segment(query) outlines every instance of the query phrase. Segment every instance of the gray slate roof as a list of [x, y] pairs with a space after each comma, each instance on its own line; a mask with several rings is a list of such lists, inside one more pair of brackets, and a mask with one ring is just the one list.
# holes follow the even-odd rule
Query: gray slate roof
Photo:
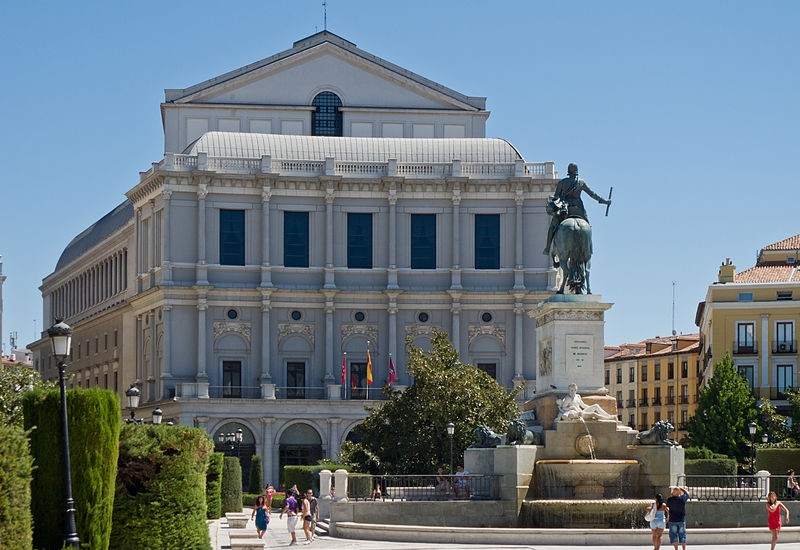
[[377, 162], [384, 163], [391, 158], [403, 163], [449, 163], [455, 160], [470, 163], [512, 163], [522, 158], [519, 152], [505, 140], [493, 138], [436, 138], [430, 139], [337, 137], [221, 132], [208, 132], [187, 147], [184, 154], [195, 155], [202, 152], [212, 157], [245, 158], [258, 158], [269, 154], [273, 159], [294, 160], [323, 160], [328, 156], [340, 161]]
[[71, 240], [62, 253], [56, 265], [55, 271], [60, 270], [95, 246], [99, 244], [126, 224], [134, 215], [133, 205], [130, 200], [126, 200]]

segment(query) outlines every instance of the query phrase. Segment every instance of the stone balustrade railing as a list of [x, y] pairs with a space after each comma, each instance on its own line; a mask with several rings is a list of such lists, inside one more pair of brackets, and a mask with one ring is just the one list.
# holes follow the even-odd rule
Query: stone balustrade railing
[[450, 163], [417, 162], [405, 163], [393, 159], [383, 162], [339, 161], [333, 158], [327, 158], [323, 161], [274, 159], [269, 156], [254, 158], [211, 157], [203, 153], [191, 155], [167, 153], [162, 161], [154, 164], [151, 169], [140, 174], [141, 180], [157, 169], [172, 171], [198, 171], [241, 174], [275, 174], [287, 176], [339, 176], [351, 178], [401, 177], [415, 179], [440, 179], [454, 177], [477, 179], [503, 179], [512, 178], [557, 179], [554, 161], [530, 163], [519, 160], [513, 163], [471, 163], [455, 160]]

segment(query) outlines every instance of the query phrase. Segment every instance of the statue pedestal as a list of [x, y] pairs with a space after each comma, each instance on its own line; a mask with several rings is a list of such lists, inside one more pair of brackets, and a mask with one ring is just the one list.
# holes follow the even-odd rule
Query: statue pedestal
[[604, 387], [604, 312], [611, 308], [612, 304], [602, 302], [600, 295], [560, 295], [556, 294], [528, 313], [536, 322], [535, 336], [537, 343], [537, 395], [551, 393], [564, 394], [571, 383], [577, 384], [582, 395], [601, 394], [607, 393]]

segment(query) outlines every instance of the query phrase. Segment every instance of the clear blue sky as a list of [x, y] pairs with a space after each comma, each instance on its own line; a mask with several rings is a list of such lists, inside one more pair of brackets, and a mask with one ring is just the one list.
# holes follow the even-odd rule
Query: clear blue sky
[[[615, 202], [607, 219], [596, 204], [589, 209], [594, 228], [593, 289], [616, 304], [607, 317], [607, 344], [669, 333], [672, 280], [677, 280], [677, 330], [692, 332], [695, 308], [726, 255], [741, 269], [753, 264], [759, 246], [800, 232], [797, 168], [800, 118], [800, 2], [529, 2], [359, 1], [329, 0], [328, 28], [366, 50], [466, 94], [488, 96], [488, 135], [510, 139], [530, 161], [554, 160], [563, 174], [567, 163], [575, 160], [590, 185], [604, 196], [613, 185]], [[164, 89], [185, 87], [291, 47], [291, 43], [322, 28], [321, 1], [143, 2], [7, 2], [0, 4], [0, 167], [0, 253], [4, 256], [7, 281], [4, 331], [18, 330], [23, 343], [32, 340], [34, 318], [41, 329], [41, 299], [37, 288], [71, 238], [121, 201], [141, 170], [162, 156], [162, 130], [159, 109]]]

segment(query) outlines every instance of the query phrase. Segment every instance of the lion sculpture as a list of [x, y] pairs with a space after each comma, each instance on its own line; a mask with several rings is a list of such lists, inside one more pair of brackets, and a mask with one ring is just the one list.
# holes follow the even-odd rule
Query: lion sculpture
[[668, 421], [661, 420], [657, 422], [648, 430], [638, 433], [636, 437], [637, 444], [642, 445], [678, 445], [678, 443], [670, 439], [669, 438], [669, 434], [674, 430], [674, 426]]
[[475, 448], [494, 448], [501, 444], [502, 436], [496, 433], [487, 426], [481, 425], [476, 428], [474, 432], [474, 441], [472, 447]]

